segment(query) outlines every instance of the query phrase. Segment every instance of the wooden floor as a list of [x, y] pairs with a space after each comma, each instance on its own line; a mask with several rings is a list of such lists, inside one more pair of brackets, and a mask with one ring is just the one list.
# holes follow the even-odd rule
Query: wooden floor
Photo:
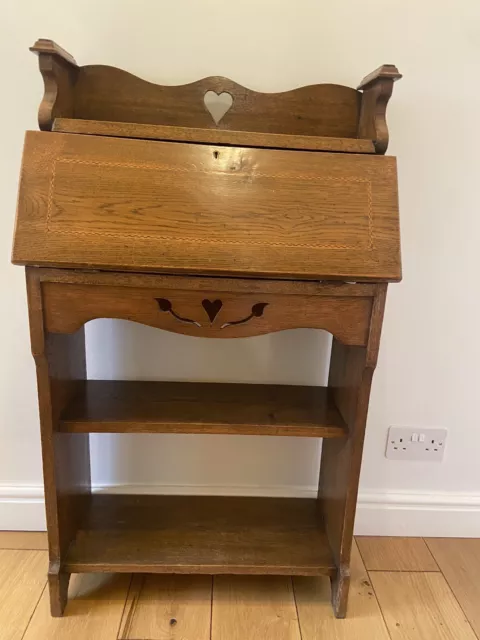
[[63, 619], [50, 618], [46, 583], [47, 555], [45, 533], [0, 533], [0, 640], [261, 640], [480, 640], [480, 539], [357, 538], [352, 561], [352, 581], [348, 619], [334, 620], [329, 601], [330, 590], [328, 578], [303, 578], [243, 576], [206, 576], [116, 575], [73, 575], [70, 588], [70, 601]]

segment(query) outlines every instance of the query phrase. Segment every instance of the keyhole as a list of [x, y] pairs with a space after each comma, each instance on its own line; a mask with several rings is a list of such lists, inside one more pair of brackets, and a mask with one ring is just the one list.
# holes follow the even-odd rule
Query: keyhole
[[213, 153], [213, 157], [216, 159], [218, 159], [219, 155], [219, 152], [215, 150]]

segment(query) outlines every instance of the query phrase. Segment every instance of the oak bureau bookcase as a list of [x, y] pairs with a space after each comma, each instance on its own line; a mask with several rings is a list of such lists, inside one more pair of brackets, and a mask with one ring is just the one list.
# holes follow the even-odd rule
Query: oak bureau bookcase
[[[78, 66], [73, 57], [52, 41], [41, 39], [31, 48], [38, 56], [46, 91], [39, 110], [40, 131], [26, 132], [12, 262], [26, 266], [31, 345], [37, 372], [49, 547], [49, 584], [52, 615], [63, 615], [71, 572], [120, 572], [315, 575], [331, 576], [333, 610], [338, 617], [346, 616], [353, 526], [371, 381], [377, 360], [387, 284], [401, 279], [396, 162], [386, 155], [388, 136], [385, 113], [395, 80], [401, 77], [394, 65], [384, 65], [365, 78], [357, 89], [332, 84], [314, 85], [280, 93], [258, 93], [219, 76], [180, 86], [157, 86], [111, 66]], [[91, 493], [89, 433], [211, 433], [324, 438], [317, 499], [285, 498], [112, 495]], [[84, 324], [94, 318], [119, 318], [197, 337], [238, 338], [303, 327], [327, 330], [333, 337], [328, 387], [307, 386], [87, 380], [85, 361]], [[208, 92], [232, 103], [220, 119], [204, 100]]]

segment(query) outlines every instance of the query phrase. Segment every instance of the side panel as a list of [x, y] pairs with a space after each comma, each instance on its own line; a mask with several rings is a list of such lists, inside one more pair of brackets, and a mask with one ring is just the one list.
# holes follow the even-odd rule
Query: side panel
[[332, 582], [332, 601], [336, 616], [341, 618], [345, 617], [346, 612], [350, 579], [350, 559], [362, 456], [372, 377], [376, 366], [382, 325], [386, 294], [386, 285], [378, 285], [377, 294], [373, 304], [367, 347], [347, 346], [334, 339], [333, 343], [328, 385], [337, 408], [348, 426], [349, 435], [346, 440], [338, 441], [324, 440], [322, 448], [318, 497], [327, 535], [337, 566], [337, 573]]
[[62, 614], [67, 599], [68, 575], [62, 570], [67, 550], [75, 535], [85, 513], [91, 484], [90, 473], [89, 435], [61, 433], [58, 429], [60, 414], [76, 392], [80, 381], [86, 379], [84, 327], [70, 335], [52, 334], [45, 330], [43, 322], [43, 304], [40, 278], [36, 270], [27, 270], [27, 286], [32, 353], [36, 362], [46, 509], [49, 550], [49, 582], [52, 615], [57, 616]]

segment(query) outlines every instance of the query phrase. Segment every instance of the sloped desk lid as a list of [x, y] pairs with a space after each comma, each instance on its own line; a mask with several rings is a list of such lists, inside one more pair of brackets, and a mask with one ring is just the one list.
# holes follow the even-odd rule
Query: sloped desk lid
[[46, 132], [28, 132], [25, 143], [13, 255], [16, 264], [119, 270], [284, 278], [395, 281], [401, 278], [396, 169], [395, 158], [378, 155], [312, 152], [128, 139]]

